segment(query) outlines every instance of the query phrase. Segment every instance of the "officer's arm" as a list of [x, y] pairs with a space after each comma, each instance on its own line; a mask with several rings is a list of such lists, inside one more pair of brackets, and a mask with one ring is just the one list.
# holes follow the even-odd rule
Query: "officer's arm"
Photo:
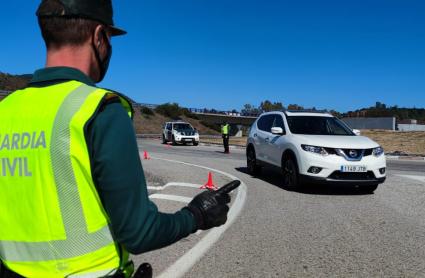
[[105, 209], [110, 219], [115, 239], [120, 243], [131, 253], [136, 254], [160, 248], [175, 242], [196, 230], [196, 223], [190, 210], [184, 209], [173, 214], [160, 213], [155, 205], [149, 200], [145, 180], [133, 127], [131, 121], [122, 106], [118, 103], [107, 104], [87, 128], [86, 135], [91, 157], [92, 172], [99, 195]]

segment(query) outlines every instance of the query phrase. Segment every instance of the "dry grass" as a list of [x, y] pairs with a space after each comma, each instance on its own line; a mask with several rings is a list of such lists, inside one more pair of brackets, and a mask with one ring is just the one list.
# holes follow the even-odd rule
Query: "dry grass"
[[399, 132], [380, 130], [361, 130], [361, 134], [370, 138], [380, 144], [384, 149], [386, 153], [396, 152], [400, 152], [408, 154], [419, 155], [425, 156], [425, 132]]
[[[425, 156], [425, 132], [400, 132], [381, 130], [361, 130], [361, 135], [368, 137], [380, 144], [384, 149], [386, 153], [398, 152], [412, 155], [416, 155]], [[241, 146], [245, 146], [247, 138], [243, 137], [241, 138], [230, 138], [230, 144], [235, 145]], [[205, 143], [222, 144], [222, 138], [201, 138], [201, 141]]]

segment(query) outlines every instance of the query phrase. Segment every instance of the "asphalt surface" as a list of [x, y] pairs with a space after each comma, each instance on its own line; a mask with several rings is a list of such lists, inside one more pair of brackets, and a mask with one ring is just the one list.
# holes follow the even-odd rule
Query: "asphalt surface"
[[[177, 182], [201, 185], [206, 182], [209, 170], [162, 160], [167, 159], [182, 161], [223, 171], [241, 179], [247, 185], [247, 197], [242, 212], [211, 248], [191, 267], [184, 277], [425, 277], [425, 162], [388, 160], [387, 181], [372, 194], [361, 194], [356, 189], [319, 186], [311, 186], [301, 192], [294, 192], [282, 187], [280, 173], [267, 169], [260, 178], [254, 178], [247, 174], [244, 149], [231, 149], [231, 155], [222, 154], [222, 148], [213, 146], [166, 146], [155, 140], [139, 141], [140, 151], [147, 150], [154, 159], [142, 161], [150, 187], [150, 194], [162, 194], [192, 197], [201, 191], [197, 188], [170, 187], [160, 191], [154, 188], [172, 182]], [[207, 235], [206, 231], [191, 236], [169, 247], [135, 257], [137, 263], [145, 261], [152, 263], [157, 277], [182, 256], [191, 252], [192, 248]], [[162, 211], [173, 212], [184, 206], [184, 202], [153, 199]], [[220, 185], [230, 180], [227, 176], [214, 172], [214, 183]]]

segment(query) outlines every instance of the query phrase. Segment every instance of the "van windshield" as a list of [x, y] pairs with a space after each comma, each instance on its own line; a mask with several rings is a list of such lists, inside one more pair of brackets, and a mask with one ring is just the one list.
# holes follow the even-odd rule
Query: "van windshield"
[[338, 119], [333, 117], [307, 116], [287, 116], [287, 120], [290, 131], [294, 134], [317, 135], [334, 135], [351, 136], [355, 136], [352, 130], [344, 123]]

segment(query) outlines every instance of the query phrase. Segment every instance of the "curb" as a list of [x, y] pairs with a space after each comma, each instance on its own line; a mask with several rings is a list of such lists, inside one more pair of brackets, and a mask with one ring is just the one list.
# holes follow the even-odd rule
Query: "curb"
[[425, 157], [417, 156], [402, 156], [386, 155], [386, 159], [391, 160], [398, 160], [415, 161], [425, 161]]

